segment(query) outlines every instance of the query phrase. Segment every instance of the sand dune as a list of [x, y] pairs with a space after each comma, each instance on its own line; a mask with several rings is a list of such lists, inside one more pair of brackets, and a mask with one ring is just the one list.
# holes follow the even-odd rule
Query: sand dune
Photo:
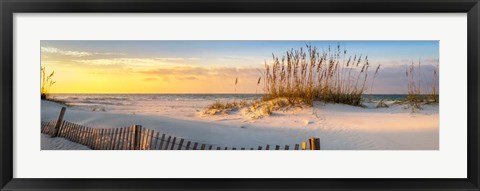
[[[388, 108], [370, 109], [338, 104], [329, 104], [315, 103], [314, 107], [285, 111], [274, 112], [272, 116], [266, 118], [255, 120], [245, 118], [239, 112], [228, 115], [210, 116], [201, 116], [197, 106], [188, 108], [188, 104], [177, 102], [182, 108], [181, 110], [174, 108], [175, 103], [170, 103], [168, 107], [157, 109], [163, 112], [146, 112], [130, 113], [110, 111], [90, 111], [75, 107], [68, 107], [65, 120], [93, 127], [110, 128], [127, 126], [135, 124], [189, 140], [219, 146], [238, 147], [256, 147], [260, 145], [294, 145], [306, 140], [311, 137], [320, 137], [322, 150], [366, 150], [379, 149], [400, 150], [421, 149], [436, 150], [439, 146], [439, 134], [438, 105], [428, 106], [418, 113], [412, 113], [399, 104]], [[55, 120], [61, 108], [60, 104], [42, 100], [42, 121]], [[57, 146], [51, 149], [59, 149]]]

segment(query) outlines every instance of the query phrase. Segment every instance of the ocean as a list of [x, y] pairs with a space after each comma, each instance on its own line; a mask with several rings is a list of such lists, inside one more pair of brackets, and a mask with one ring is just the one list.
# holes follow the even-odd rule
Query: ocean
[[[104, 111], [120, 113], [140, 113], [155, 114], [165, 112], [172, 109], [190, 111], [192, 110], [197, 112], [203, 110], [209, 105], [216, 101], [223, 101], [244, 100], [248, 101], [262, 98], [262, 94], [51, 94], [50, 96], [54, 99], [65, 102], [67, 104], [81, 109], [93, 111]], [[372, 94], [370, 95], [364, 95], [365, 102], [382, 100], [389, 101], [402, 100], [406, 98], [406, 95], [394, 94]]]
[[[191, 102], [200, 101], [215, 101], [250, 100], [261, 99], [263, 94], [51, 94], [52, 99], [63, 101], [70, 105], [84, 106], [93, 105], [91, 106], [111, 105], [115, 106], [130, 105], [140, 102], [143, 104], [152, 104], [159, 101], [161, 102], [170, 101], [168, 102], [183, 101]], [[365, 101], [372, 100], [374, 101], [383, 100], [387, 101], [404, 100], [407, 95], [401, 94], [368, 94], [363, 96]]]

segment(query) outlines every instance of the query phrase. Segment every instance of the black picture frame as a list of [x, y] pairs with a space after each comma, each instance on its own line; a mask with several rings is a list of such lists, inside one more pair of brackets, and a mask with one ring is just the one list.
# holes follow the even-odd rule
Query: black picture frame
[[[1, 170], [0, 174], [1, 190], [278, 190], [362, 190], [383, 189], [416, 190], [424, 189], [433, 190], [480, 190], [479, 181], [479, 147], [478, 114], [479, 104], [478, 100], [479, 72], [479, 16], [480, 6], [478, 0], [382, 0], [268, 0], [124, 0], [22, 0], [1, 0], [1, 48], [0, 52], [1, 62], [0, 68], [1, 74], [1, 133], [0, 149], [1, 157]], [[219, 13], [314, 13], [318, 12], [337, 13], [437, 13], [441, 12], [452, 13], [468, 13], [468, 138], [468, 178], [462, 179], [35, 179], [13, 178], [13, 98], [13, 13], [77, 13], [115, 13], [119, 12], [138, 13], [152, 12], [185, 13]]]

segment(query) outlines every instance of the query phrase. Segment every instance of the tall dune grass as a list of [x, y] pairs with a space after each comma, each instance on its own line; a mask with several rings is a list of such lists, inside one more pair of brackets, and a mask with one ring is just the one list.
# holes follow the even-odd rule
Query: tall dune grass
[[415, 110], [421, 109], [421, 105], [431, 103], [438, 103], [438, 92], [437, 94], [438, 89], [436, 83], [438, 79], [438, 66], [434, 66], [433, 71], [433, 78], [432, 83], [428, 84], [422, 80], [421, 63], [416, 64], [412, 62], [407, 68], [405, 74], [407, 78], [407, 95], [406, 102], [411, 106], [412, 111], [417, 111]]
[[54, 72], [53, 70], [50, 74], [48, 74], [46, 73], [46, 69], [45, 67], [41, 67], [41, 99], [47, 99], [47, 97], [49, 93], [51, 86], [52, 86], [57, 82], [53, 80]]
[[[264, 81], [265, 87], [265, 95], [264, 100], [268, 100], [278, 98], [286, 98], [293, 101], [301, 100], [306, 103], [311, 105], [314, 100], [333, 103], [342, 103], [357, 106], [361, 106], [362, 96], [367, 88], [366, 85], [370, 64], [367, 56], [348, 56], [346, 50], [341, 50], [340, 46], [320, 52], [316, 47], [307, 44], [305, 48], [287, 50], [281, 58], [272, 54], [273, 62], [270, 64], [265, 63]], [[380, 67], [377, 67], [372, 79], [378, 74]]]
[[411, 107], [413, 111], [420, 109], [422, 104], [431, 103], [439, 103], [439, 97], [437, 92], [438, 90], [436, 83], [438, 79], [438, 66], [434, 66], [433, 73], [433, 77], [432, 81], [429, 85], [424, 81], [423, 81], [421, 69], [421, 62], [419, 62], [416, 65], [413, 61], [407, 68], [405, 73], [407, 78], [407, 96], [406, 101]]

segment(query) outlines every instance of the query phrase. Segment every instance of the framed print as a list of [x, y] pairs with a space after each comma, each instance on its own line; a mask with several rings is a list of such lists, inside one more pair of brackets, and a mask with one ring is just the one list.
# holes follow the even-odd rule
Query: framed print
[[90, 190], [204, 190], [208, 189], [237, 190], [309, 189], [314, 190], [398, 189], [413, 190], [424, 189], [479, 190], [478, 165], [478, 1], [345, 1], [332, 2], [318, 1], [173, 1], [41, 1], [2, 1], [2, 116], [1, 120], [2, 190]]

